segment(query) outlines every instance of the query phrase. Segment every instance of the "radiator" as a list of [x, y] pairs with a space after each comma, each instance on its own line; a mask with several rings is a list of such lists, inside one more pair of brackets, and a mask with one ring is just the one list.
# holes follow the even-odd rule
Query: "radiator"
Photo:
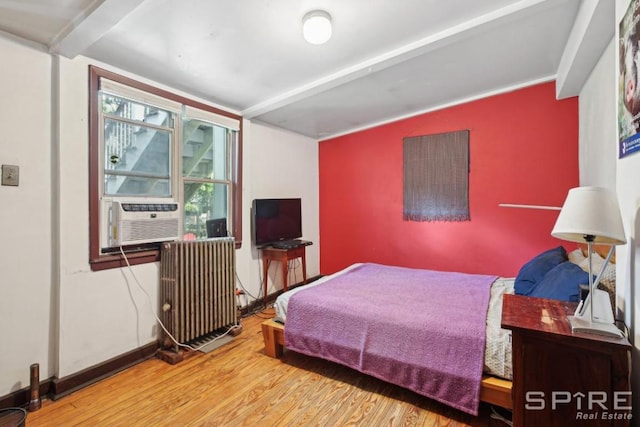
[[[161, 252], [160, 273], [160, 292], [161, 320], [171, 335], [181, 343], [191, 342], [216, 333], [218, 330], [237, 324], [238, 317], [235, 299], [235, 242], [233, 238], [221, 238], [209, 240], [169, 242], [163, 244]], [[160, 341], [163, 348], [174, 346], [178, 350], [177, 345], [170, 341], [163, 330]]]

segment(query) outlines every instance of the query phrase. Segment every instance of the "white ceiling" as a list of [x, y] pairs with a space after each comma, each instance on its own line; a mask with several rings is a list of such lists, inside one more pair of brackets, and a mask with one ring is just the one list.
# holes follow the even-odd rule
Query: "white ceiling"
[[[208, 0], [0, 0], [0, 30], [10, 37], [70, 58], [84, 55], [203, 98], [253, 119], [321, 139], [543, 81], [557, 80], [558, 97], [575, 96], [614, 33], [614, 1], [605, 0]], [[327, 44], [319, 46], [306, 43], [301, 37], [301, 17], [313, 8], [327, 10], [333, 17], [333, 36]]]

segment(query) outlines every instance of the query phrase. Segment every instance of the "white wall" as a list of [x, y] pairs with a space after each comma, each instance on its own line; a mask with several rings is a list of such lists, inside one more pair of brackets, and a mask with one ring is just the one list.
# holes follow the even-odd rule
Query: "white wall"
[[[0, 36], [0, 54], [4, 60], [0, 72], [0, 116], [3, 120], [3, 135], [0, 139], [0, 164], [20, 165], [20, 187], [0, 187], [0, 260], [2, 298], [0, 302], [0, 334], [4, 351], [0, 352], [0, 397], [29, 386], [29, 364], [39, 362], [41, 379], [57, 376], [61, 378], [106, 361], [155, 340], [157, 328], [152, 310], [157, 310], [158, 282], [158, 264], [152, 264], [95, 272], [91, 271], [88, 261], [88, 71], [89, 59], [80, 57], [73, 60], [54, 57]], [[246, 122], [244, 129], [243, 247], [237, 253], [237, 272], [245, 287], [257, 295], [260, 288], [260, 259], [251, 244], [250, 203], [255, 197], [303, 197], [303, 224], [305, 237], [316, 242], [307, 252], [309, 276], [318, 275], [318, 172], [317, 141], [295, 134]], [[102, 64], [97, 65], [183, 95], [189, 95]], [[277, 277], [269, 292], [280, 288], [281, 278]]]
[[0, 186], [0, 346], [0, 396], [29, 386], [29, 364], [39, 363], [41, 372], [52, 372], [53, 356], [55, 349], [54, 333], [52, 329], [52, 301], [55, 291], [52, 287], [51, 273], [52, 269], [52, 201], [51, 197], [52, 177], [51, 152], [51, 75], [51, 58], [47, 54], [0, 37], [0, 54], [2, 58], [0, 69], [0, 120], [2, 130], [0, 138], [0, 164], [19, 165], [19, 187]]
[[579, 97], [579, 150], [580, 182], [581, 186], [600, 186], [615, 190], [616, 186], [616, 169], [617, 147], [612, 136], [616, 134], [616, 84], [614, 42], [612, 40], [589, 77]]
[[[252, 195], [244, 199], [246, 216], [250, 214], [250, 208], [253, 198], [302, 198], [302, 222], [304, 239], [312, 241], [313, 245], [306, 247], [307, 267], [307, 277], [312, 277], [319, 274], [319, 181], [318, 144], [316, 140], [277, 128], [254, 122], [250, 127], [250, 144], [245, 145], [245, 188]], [[259, 294], [262, 272], [259, 252], [252, 246], [248, 254], [251, 241], [250, 217], [247, 216], [246, 227], [243, 231], [246, 244], [238, 255], [250, 259], [250, 293], [255, 296]], [[282, 289], [282, 270], [274, 263], [269, 270], [268, 279], [268, 293]], [[295, 268], [290, 269], [288, 284], [302, 281], [302, 272], [300, 263], [295, 263]]]
[[[638, 247], [640, 239], [640, 153], [635, 153], [617, 161], [616, 175], [617, 191], [627, 238], [627, 244], [620, 247], [617, 253], [617, 283], [621, 283], [624, 294], [624, 312], [625, 320], [631, 329], [631, 340], [634, 345], [632, 380], [634, 399], [634, 419], [640, 417], [640, 368], [640, 319], [637, 315], [640, 305], [640, 298], [636, 291], [637, 287], [640, 283], [640, 251]], [[626, 12], [630, 3], [629, 0], [616, 0], [616, 41], [618, 37], [618, 24]], [[619, 69], [616, 65], [616, 77]], [[617, 141], [617, 133], [614, 135]]]
[[614, 156], [615, 187], [620, 204], [628, 244], [617, 247], [617, 306], [631, 330], [631, 341], [634, 346], [632, 377], [634, 418], [640, 417], [640, 359], [639, 355], [640, 321], [637, 317], [640, 301], [635, 290], [640, 281], [640, 252], [638, 246], [640, 235], [640, 153], [636, 153], [621, 159], [617, 158], [617, 120], [616, 116], [618, 97], [617, 75], [618, 71], [617, 58], [618, 23], [628, 8], [629, 0], [616, 0], [616, 21], [610, 24], [616, 27], [616, 35], [603, 54], [601, 59], [580, 93], [580, 153], [581, 185], [594, 185], [611, 186], [612, 178], [610, 170], [611, 156]]
[[[57, 156], [59, 160], [59, 188], [57, 196], [59, 207], [59, 276], [57, 285], [59, 289], [59, 332], [58, 369], [55, 374], [61, 378], [124, 353], [153, 341], [156, 335], [155, 321], [152, 310], [157, 310], [158, 292], [158, 263], [132, 267], [136, 281], [127, 269], [116, 269], [92, 272], [88, 260], [89, 235], [88, 198], [89, 189], [88, 184], [88, 69], [89, 61], [85, 58], [67, 59], [61, 58], [54, 62], [59, 63], [59, 140]], [[144, 292], [151, 296], [150, 303]]]

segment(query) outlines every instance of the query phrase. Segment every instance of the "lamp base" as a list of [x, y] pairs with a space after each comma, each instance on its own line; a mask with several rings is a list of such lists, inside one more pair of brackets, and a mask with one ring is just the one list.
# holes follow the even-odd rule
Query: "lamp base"
[[601, 335], [616, 338], [623, 338], [624, 336], [621, 330], [611, 323], [604, 323], [595, 321], [593, 322], [585, 318], [574, 316], [566, 316], [571, 326], [573, 333], [579, 332], [580, 333], [587, 333]]

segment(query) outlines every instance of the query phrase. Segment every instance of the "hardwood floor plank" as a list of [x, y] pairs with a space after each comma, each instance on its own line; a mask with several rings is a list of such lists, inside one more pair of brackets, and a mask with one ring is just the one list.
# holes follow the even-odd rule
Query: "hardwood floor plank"
[[[279, 397], [280, 403], [275, 405], [286, 408], [279, 420], [285, 425], [314, 425], [314, 416], [320, 412], [326, 411], [330, 414], [334, 406], [344, 398], [344, 386], [321, 376], [317, 374], [306, 376], [310, 379], [304, 383], [298, 379], [299, 386], [295, 387], [294, 395], [288, 395], [285, 390]], [[322, 395], [322, 399], [317, 398]], [[327, 402], [332, 403], [327, 406]], [[335, 399], [339, 396], [339, 400]]]
[[40, 410], [27, 414], [28, 427], [49, 426], [195, 426], [199, 427], [272, 426], [464, 426], [489, 427], [488, 407], [482, 405], [480, 416], [474, 417], [444, 406], [407, 390], [359, 373], [337, 364], [286, 351], [280, 360], [265, 356], [261, 327], [263, 317], [251, 316], [243, 320], [244, 331], [231, 342], [207, 354], [195, 353], [176, 365], [170, 365], [158, 359], [148, 360], [56, 401], [45, 400]]

